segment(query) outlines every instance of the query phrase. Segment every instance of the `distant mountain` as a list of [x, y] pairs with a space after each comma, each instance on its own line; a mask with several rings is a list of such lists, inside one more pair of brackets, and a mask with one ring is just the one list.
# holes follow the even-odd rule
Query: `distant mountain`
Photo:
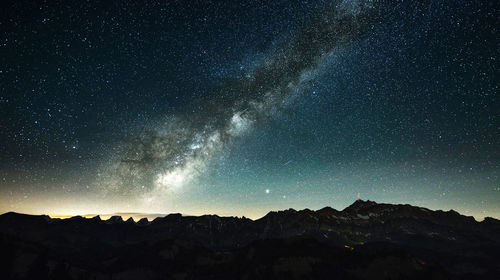
[[[88, 214], [82, 215], [82, 217], [87, 218], [92, 218], [96, 216], [100, 216], [101, 219], [106, 220], [113, 216], [120, 216], [124, 219], [127, 219], [131, 217], [135, 220], [139, 220], [143, 218], [146, 218], [151, 220], [156, 218], [159, 217], [164, 217], [165, 215], [166, 214], [152, 213], [148, 213], [126, 212], [118, 212], [120, 213], [102, 214]], [[55, 214], [57, 215], [50, 215], [51, 218], [63, 218], [61, 219], [67, 218], [71, 218], [71, 216], [67, 215], [59, 215]]]
[[481, 222], [453, 211], [434, 211], [409, 205], [380, 204], [370, 201], [358, 200], [341, 212], [329, 207], [314, 211], [308, 209], [297, 211], [293, 209], [269, 213], [258, 220], [210, 215], [196, 217], [173, 214], [150, 221], [143, 219], [136, 223], [131, 218], [124, 222], [120, 215], [104, 221], [97, 217], [87, 219], [78, 216], [67, 219], [52, 219], [48, 217], [8, 213], [0, 215], [0, 245], [1, 250], [0, 279], [497, 279], [500, 274], [500, 221], [489, 217]]

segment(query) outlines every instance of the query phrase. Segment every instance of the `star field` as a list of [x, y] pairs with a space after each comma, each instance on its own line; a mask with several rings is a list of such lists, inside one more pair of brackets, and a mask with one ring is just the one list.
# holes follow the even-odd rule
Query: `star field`
[[409, 203], [436, 209], [453, 209], [480, 219], [486, 216], [500, 217], [500, 133], [498, 7], [494, 1], [341, 1], [149, 1], [145, 4], [98, 1], [70, 3], [63, 1], [8, 1], [2, 3], [0, 49], [0, 211], [70, 215], [77, 214], [125, 212], [242, 215], [256, 218], [271, 210], [287, 208], [320, 208], [327, 205], [342, 209], [358, 197], [389, 203]]

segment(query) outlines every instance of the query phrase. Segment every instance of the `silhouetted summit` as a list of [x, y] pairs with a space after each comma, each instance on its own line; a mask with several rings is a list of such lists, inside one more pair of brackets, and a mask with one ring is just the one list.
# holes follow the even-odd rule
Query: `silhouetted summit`
[[340, 212], [328, 206], [316, 211], [310, 209], [273, 211], [258, 220], [210, 215], [196, 217], [173, 214], [150, 221], [142, 219], [136, 223], [131, 219], [124, 221], [119, 215], [103, 221], [98, 217], [87, 219], [79, 216], [66, 219], [51, 219], [46, 216], [24, 215], [10, 212], [0, 216], [0, 229], [3, 264], [1, 279], [27, 279], [35, 271], [50, 278], [55, 274], [78, 279], [232, 279], [329, 279], [334, 276], [338, 279], [429, 279], [470, 278], [495, 279], [500, 269], [500, 221], [489, 217], [481, 222], [453, 211], [436, 211], [408, 205], [381, 204], [371, 201], [358, 200]]

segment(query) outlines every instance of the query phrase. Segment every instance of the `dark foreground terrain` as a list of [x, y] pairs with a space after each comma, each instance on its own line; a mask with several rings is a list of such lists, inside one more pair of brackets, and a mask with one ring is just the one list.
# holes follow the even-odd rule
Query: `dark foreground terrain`
[[259, 220], [209, 215], [196, 217], [173, 214], [149, 222], [145, 219], [136, 223], [132, 220], [123, 221], [119, 216], [103, 222], [99, 217], [89, 219], [78, 217], [61, 220], [47, 217], [8, 213], [0, 215], [0, 279], [373, 279], [499, 279], [500, 271], [500, 221], [490, 218], [480, 222], [452, 211], [434, 211], [408, 205], [378, 204], [374, 202], [359, 200], [341, 212], [328, 207], [315, 211], [308, 210], [271, 212]]

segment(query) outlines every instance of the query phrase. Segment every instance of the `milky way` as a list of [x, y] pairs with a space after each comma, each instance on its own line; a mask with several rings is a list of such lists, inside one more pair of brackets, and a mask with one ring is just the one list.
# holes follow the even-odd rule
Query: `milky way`
[[297, 31], [284, 40], [277, 42], [278, 46], [261, 62], [234, 81], [229, 81], [218, 90], [214, 99], [208, 104], [202, 104], [198, 110], [171, 117], [153, 129], [133, 137], [112, 160], [111, 166], [107, 167], [103, 174], [104, 182], [99, 182], [106, 190], [115, 193], [141, 193], [147, 202], [163, 194], [173, 194], [184, 186], [204, 173], [215, 156], [229, 148], [241, 137], [250, 132], [254, 123], [273, 117], [284, 107], [291, 103], [314, 78], [321, 67], [347, 44], [358, 37], [365, 31], [373, 15], [379, 12], [374, 1], [342, 1], [336, 4], [328, 5], [323, 13], [315, 16]]

